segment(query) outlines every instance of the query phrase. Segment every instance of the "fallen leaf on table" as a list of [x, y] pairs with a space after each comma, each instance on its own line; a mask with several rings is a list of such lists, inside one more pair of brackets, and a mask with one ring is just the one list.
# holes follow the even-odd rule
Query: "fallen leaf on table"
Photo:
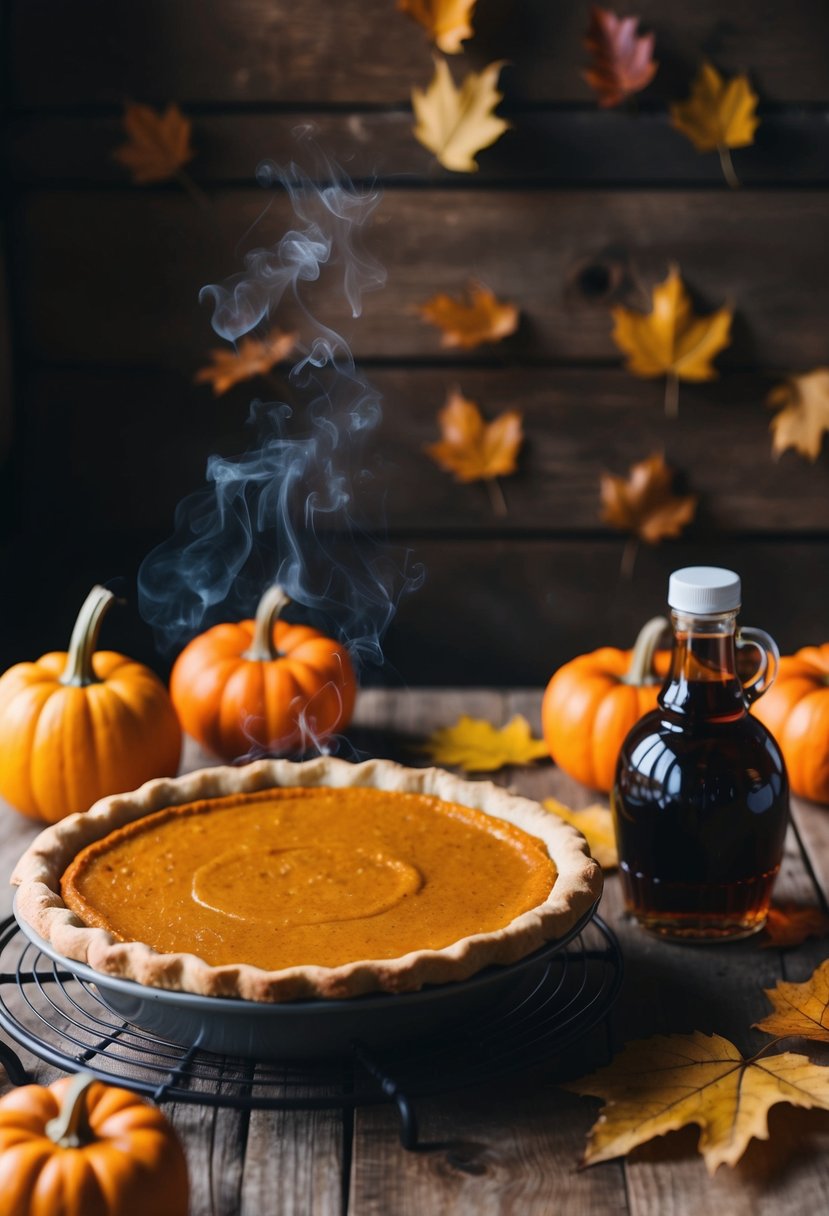
[[646, 543], [655, 544], [666, 538], [678, 536], [694, 516], [698, 499], [693, 495], [678, 496], [672, 493], [674, 474], [660, 453], [655, 453], [631, 466], [628, 478], [606, 473], [601, 474], [600, 490], [602, 506], [602, 520], [616, 529], [629, 532]]
[[652, 312], [645, 314], [619, 306], [610, 310], [614, 323], [612, 339], [627, 357], [626, 368], [635, 375], [650, 378], [667, 375], [666, 414], [675, 416], [678, 408], [677, 395], [677, 380], [704, 381], [717, 377], [711, 360], [729, 343], [733, 309], [724, 307], [702, 318], [693, 313], [690, 298], [676, 266], [672, 264], [666, 279], [652, 289]]
[[781, 1101], [803, 1107], [829, 1109], [829, 1068], [811, 1063], [807, 1056], [785, 1053], [744, 1059], [733, 1044], [720, 1036], [696, 1032], [690, 1035], [657, 1036], [628, 1044], [610, 1065], [583, 1079], [562, 1087], [573, 1092], [601, 1098], [606, 1104], [590, 1133], [583, 1161], [584, 1166], [622, 1156], [655, 1137], [694, 1123], [700, 1127], [699, 1149], [711, 1174], [722, 1164], [735, 1165], [745, 1151], [751, 1138], [768, 1139], [768, 1110]]
[[238, 383], [269, 372], [279, 363], [286, 359], [295, 347], [298, 334], [285, 332], [275, 329], [263, 339], [245, 337], [235, 350], [215, 349], [209, 352], [212, 363], [196, 372], [195, 383], [211, 383], [215, 396], [221, 395]]
[[522, 415], [517, 410], [506, 411], [489, 423], [485, 421], [477, 405], [463, 397], [459, 390], [452, 390], [438, 416], [442, 439], [426, 447], [427, 454], [445, 471], [452, 473], [458, 481], [467, 483], [478, 480], [487, 480], [515, 473], [517, 456], [523, 442]]
[[505, 726], [499, 729], [487, 721], [464, 715], [452, 726], [439, 729], [430, 736], [422, 750], [437, 764], [448, 765], [472, 772], [494, 771], [509, 765], [526, 765], [538, 759], [549, 757], [544, 741], [533, 738], [529, 723], [523, 716], [517, 715]]
[[595, 6], [591, 9], [590, 20], [584, 44], [593, 57], [593, 65], [582, 73], [584, 78], [598, 95], [598, 104], [603, 107], [617, 106], [629, 96], [644, 89], [654, 77], [659, 65], [653, 60], [654, 34], [638, 35], [639, 18], [635, 16], [620, 17], [611, 10]]
[[815, 462], [821, 450], [823, 435], [829, 428], [829, 368], [819, 368], [809, 373], [790, 377], [786, 382], [775, 387], [767, 398], [768, 406], [780, 409], [770, 424], [773, 434], [773, 454], [777, 456], [790, 447]]
[[441, 165], [454, 172], [476, 172], [478, 167], [475, 157], [479, 152], [494, 143], [511, 125], [494, 113], [494, 109], [504, 96], [495, 87], [504, 62], [494, 62], [478, 73], [470, 72], [458, 87], [454, 84], [447, 62], [436, 59], [434, 77], [426, 90], [412, 89], [412, 102], [417, 122], [413, 132], [420, 143], [434, 154]]
[[797, 1036], [829, 1043], [829, 958], [818, 967], [807, 981], [800, 983], [781, 981], [772, 989], [764, 990], [773, 1008], [773, 1012], [756, 1024], [756, 1028], [775, 1037]]
[[406, 13], [423, 26], [431, 39], [440, 50], [447, 54], [461, 53], [463, 41], [470, 39], [473, 35], [472, 16], [477, 0], [397, 0], [398, 11]]
[[582, 810], [575, 811], [554, 799], [544, 799], [543, 807], [579, 830], [586, 837], [592, 856], [606, 872], [618, 867], [618, 857], [611, 813], [609, 809], [599, 804], [594, 804]]
[[490, 289], [479, 283], [471, 282], [464, 295], [453, 297], [446, 293], [437, 293], [418, 308], [421, 318], [442, 330], [441, 346], [445, 348], [462, 349], [472, 349], [486, 342], [497, 342], [514, 333], [518, 325], [519, 311], [515, 305], [499, 301]]
[[703, 62], [688, 100], [671, 104], [671, 118], [673, 126], [689, 138], [698, 152], [718, 151], [726, 180], [733, 188], [739, 185], [730, 157], [729, 149], [752, 145], [759, 120], [756, 113], [758, 97], [752, 90], [746, 75], [738, 75], [726, 81], [710, 63]]
[[182, 113], [177, 105], [171, 104], [163, 114], [146, 105], [131, 104], [126, 107], [123, 121], [129, 140], [113, 152], [113, 157], [130, 171], [135, 182], [142, 184], [164, 181], [177, 176], [182, 167], [196, 155], [190, 145], [191, 123]]
[[823, 937], [829, 935], [829, 917], [820, 907], [796, 905], [792, 902], [779, 905], [772, 905], [768, 913], [762, 946], [768, 948], [774, 947], [785, 948], [797, 946], [810, 937]]

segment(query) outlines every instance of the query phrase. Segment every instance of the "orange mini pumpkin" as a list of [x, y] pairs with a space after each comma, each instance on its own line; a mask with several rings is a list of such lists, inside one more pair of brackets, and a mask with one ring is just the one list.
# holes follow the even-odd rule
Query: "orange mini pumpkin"
[[344, 728], [352, 716], [356, 694], [356, 679], [346, 648], [310, 627], [286, 623], [278, 618], [290, 601], [281, 587], [275, 586], [265, 592], [257, 609], [256, 619], [216, 625], [191, 641], [178, 657], [171, 674], [171, 695], [184, 730], [217, 756], [230, 760], [254, 751], [281, 753], [302, 750]]
[[102, 796], [128, 791], [152, 778], [176, 774], [181, 746], [181, 730], [165, 686], [150, 669], [116, 652], [95, 650], [103, 618], [114, 598], [109, 590], [96, 585], [85, 600], [75, 624], [68, 652], [49, 652], [35, 662], [18, 663], [0, 676], [0, 795], [22, 813], [53, 823], [73, 812], [85, 811]]
[[775, 682], [762, 699], [752, 706], [752, 712], [769, 729], [781, 748], [787, 768], [792, 791], [799, 796], [823, 803], [829, 803], [829, 642], [822, 645], [803, 648], [791, 656], [782, 657]]
[[655, 656], [656, 644], [668, 625], [664, 618], [658, 616], [642, 627], [632, 652], [607, 646], [578, 657], [563, 665], [548, 682], [542, 705], [543, 735], [552, 759], [565, 772], [588, 787], [609, 793], [614, 780], [616, 762], [623, 741], [631, 727], [647, 712], [654, 708], [668, 660], [668, 652]]
[[29, 1085], [11, 1091], [0, 1100], [0, 1192], [3, 1216], [147, 1216], [188, 1216], [188, 1183], [186, 1163], [180, 1143], [164, 1115], [150, 1103], [126, 1089], [107, 1086], [82, 1073], [74, 1078], [64, 1078], [48, 1087]]

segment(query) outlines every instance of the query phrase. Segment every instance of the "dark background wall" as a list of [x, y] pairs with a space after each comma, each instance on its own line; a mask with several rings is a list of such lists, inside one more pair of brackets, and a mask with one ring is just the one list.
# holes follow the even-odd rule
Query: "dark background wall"
[[[404, 602], [387, 643], [393, 670], [408, 682], [539, 683], [562, 661], [585, 647], [629, 641], [641, 620], [661, 609], [669, 569], [698, 560], [733, 565], [744, 575], [745, 618], [774, 631], [786, 649], [825, 638], [829, 567], [829, 455], [811, 465], [792, 452], [772, 461], [765, 396], [779, 377], [829, 362], [829, 6], [822, 0], [645, 1], [619, 5], [656, 32], [659, 73], [633, 111], [599, 111], [581, 75], [588, 4], [570, 0], [479, 0], [476, 38], [451, 63], [455, 74], [505, 58], [503, 112], [516, 127], [480, 157], [480, 173], [460, 176], [437, 169], [411, 134], [410, 87], [427, 83], [434, 69], [426, 37], [385, 0], [143, 0], [139, 3], [18, 1], [5, 5], [3, 46], [7, 144], [4, 232], [11, 366], [3, 359], [8, 405], [0, 404], [0, 452], [4, 452], [0, 657], [4, 664], [65, 644], [73, 616], [91, 582], [120, 576], [132, 603], [109, 627], [104, 641], [162, 665], [135, 610], [134, 576], [143, 553], [168, 533], [176, 501], [201, 483], [207, 454], [238, 451], [253, 383], [216, 400], [191, 379], [217, 341], [196, 292], [237, 268], [236, 244], [263, 205], [252, 175], [258, 160], [290, 158], [295, 125], [313, 121], [320, 139], [356, 178], [377, 173], [386, 191], [371, 243], [389, 271], [388, 288], [367, 299], [364, 320], [351, 326], [339, 301], [326, 314], [348, 332], [359, 360], [386, 397], [385, 419], [378, 441], [397, 471], [388, 505], [390, 529], [428, 568], [424, 589]], [[737, 310], [732, 344], [718, 361], [722, 377], [711, 385], [683, 385], [678, 423], [662, 414], [662, 385], [626, 373], [610, 337], [610, 305], [636, 303], [675, 259], [703, 311], [732, 300]], [[640, 552], [631, 582], [618, 576], [624, 539], [598, 522], [598, 478], [661, 448], [701, 500], [697, 521], [682, 540]], [[508, 406], [523, 409], [528, 437], [518, 475], [503, 481], [509, 514], [497, 518], [481, 486], [458, 486], [422, 456], [447, 389], [456, 383], [491, 416]], [[725, 187], [716, 154], [701, 155], [668, 123], [667, 101], [684, 98], [703, 55], [728, 74], [747, 70], [762, 99], [756, 145], [734, 154], [743, 189]], [[192, 176], [210, 201], [201, 209], [176, 185], [136, 187], [113, 159], [125, 100], [181, 105], [194, 122]], [[436, 290], [458, 291], [474, 275], [522, 308], [521, 331], [503, 345], [459, 358], [440, 352], [437, 335], [413, 313]], [[261, 239], [279, 238], [288, 212], [278, 199]]]

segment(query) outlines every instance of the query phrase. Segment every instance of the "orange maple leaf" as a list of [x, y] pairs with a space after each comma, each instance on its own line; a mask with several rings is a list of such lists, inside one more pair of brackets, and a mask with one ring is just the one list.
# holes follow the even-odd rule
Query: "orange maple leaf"
[[801, 375], [792, 375], [788, 380], [774, 388], [767, 398], [767, 405], [780, 410], [771, 421], [773, 436], [773, 455], [778, 456], [788, 448], [792, 448], [814, 462], [819, 456], [825, 432], [829, 431], [829, 368], [822, 367]]
[[829, 935], [829, 917], [821, 908], [814, 906], [804, 906], [789, 902], [779, 905], [772, 905], [769, 910], [765, 928], [766, 939], [761, 943], [765, 947], [787, 948], [797, 946], [810, 937], [823, 937]]
[[286, 359], [296, 345], [298, 334], [288, 333], [275, 329], [263, 339], [245, 337], [236, 350], [215, 349], [209, 352], [212, 364], [202, 368], [195, 374], [195, 383], [211, 383], [215, 396], [221, 395], [238, 383], [267, 373], [276, 365]]
[[646, 543], [655, 544], [665, 538], [678, 536], [694, 516], [697, 504], [696, 495], [677, 496], [672, 493], [674, 474], [660, 453], [655, 453], [631, 466], [628, 479], [603, 472], [600, 487], [602, 507], [602, 520], [616, 529], [629, 532]]
[[620, 17], [610, 10], [595, 5], [591, 11], [589, 24], [584, 44], [593, 57], [593, 65], [584, 71], [583, 77], [598, 95], [598, 104], [602, 107], [613, 107], [646, 87], [656, 74], [658, 64], [653, 60], [654, 34], [638, 35], [639, 18], [634, 16]]
[[438, 293], [420, 306], [418, 310], [422, 318], [442, 331], [441, 346], [445, 348], [472, 349], [484, 343], [499, 341], [515, 332], [518, 325], [519, 311], [515, 305], [499, 301], [493, 292], [482, 284], [471, 281], [465, 294], [455, 297], [445, 293]]
[[113, 152], [113, 158], [129, 169], [136, 183], [144, 184], [167, 180], [176, 176], [184, 165], [196, 155], [190, 145], [192, 125], [176, 104], [171, 104], [163, 114], [146, 105], [130, 104], [126, 107], [123, 121], [129, 140]]
[[522, 414], [514, 410], [506, 411], [491, 422], [486, 423], [477, 405], [467, 399], [456, 389], [449, 393], [445, 406], [437, 415], [443, 439], [426, 447], [426, 452], [442, 469], [453, 474], [457, 481], [466, 483], [478, 480], [488, 480], [515, 473], [517, 456], [523, 442]]
[[438, 48], [446, 54], [456, 54], [462, 51], [462, 42], [473, 37], [472, 16], [477, 0], [397, 0], [398, 10], [408, 14], [421, 25]]

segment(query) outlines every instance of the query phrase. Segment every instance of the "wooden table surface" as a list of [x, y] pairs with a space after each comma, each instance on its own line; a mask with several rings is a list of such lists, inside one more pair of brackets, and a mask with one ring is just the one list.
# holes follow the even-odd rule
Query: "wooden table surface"
[[[727, 1216], [797, 1216], [829, 1209], [829, 1114], [778, 1106], [771, 1113], [772, 1141], [752, 1144], [737, 1169], [722, 1168], [710, 1179], [694, 1148], [697, 1129], [689, 1128], [648, 1144], [628, 1158], [577, 1172], [576, 1166], [598, 1103], [556, 1089], [557, 1074], [542, 1063], [529, 1075], [417, 1104], [422, 1141], [438, 1146], [409, 1154], [400, 1147], [396, 1113], [385, 1106], [357, 1110], [352, 1123], [337, 1112], [231, 1112], [174, 1103], [166, 1107], [185, 1144], [192, 1183], [191, 1216], [395, 1216], [454, 1213], [576, 1216], [582, 1213], [690, 1216], [709, 1210]], [[617, 878], [608, 878], [601, 912], [621, 937], [626, 969], [624, 986], [613, 1017], [613, 1044], [659, 1032], [719, 1032], [748, 1052], [766, 1040], [749, 1029], [768, 1009], [762, 990], [780, 979], [804, 980], [829, 951], [829, 942], [812, 940], [789, 952], [762, 947], [759, 940], [708, 948], [669, 945], [643, 934], [624, 917]], [[351, 737], [363, 751], [420, 763], [411, 745], [431, 729], [467, 713], [499, 723], [520, 711], [538, 728], [540, 691], [430, 690], [363, 692]], [[777, 898], [824, 904], [829, 887], [829, 812], [795, 801], [784, 866], [776, 890]], [[530, 768], [503, 770], [495, 779], [533, 797], [554, 796], [578, 808], [596, 799], [547, 763]], [[36, 831], [28, 821], [0, 806], [0, 873], [6, 874]], [[607, 1060], [607, 1035], [596, 1031], [567, 1056], [566, 1076], [577, 1077]], [[39, 1081], [53, 1080], [56, 1071], [21, 1051], [24, 1064]], [[192, 747], [185, 756], [188, 768], [205, 761]], [[10, 909], [11, 895], [1, 891], [3, 915]], [[0, 1069], [0, 1090], [8, 1084]]]

